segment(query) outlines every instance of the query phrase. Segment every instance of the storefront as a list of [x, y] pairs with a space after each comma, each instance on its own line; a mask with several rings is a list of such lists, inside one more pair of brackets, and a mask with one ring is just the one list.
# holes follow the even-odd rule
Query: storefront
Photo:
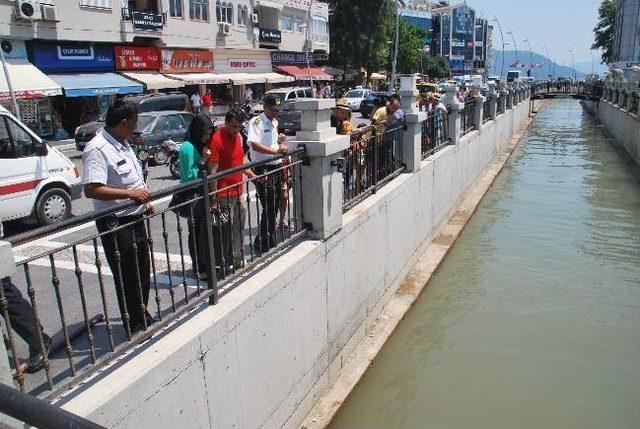
[[302, 82], [307, 81], [311, 78], [315, 81], [332, 81], [333, 77], [318, 66], [314, 65], [314, 54], [309, 53], [309, 59], [306, 53], [287, 51], [275, 51], [271, 53], [271, 61], [273, 66], [278, 72], [291, 77], [296, 81]]
[[[51, 97], [63, 94], [60, 86], [28, 61], [26, 46], [23, 41], [8, 39], [2, 39], [0, 44], [5, 58], [10, 82], [15, 96], [22, 121], [40, 136], [49, 138], [54, 135], [58, 124], [52, 109]], [[0, 104], [15, 114], [8, 83], [4, 71], [0, 71]]]
[[33, 42], [31, 51], [33, 63], [63, 89], [64, 96], [53, 97], [53, 107], [61, 119], [62, 124], [69, 135], [73, 135], [74, 130], [78, 125], [95, 120], [101, 116], [115, 97], [128, 94], [138, 94], [143, 92], [143, 85], [114, 73], [115, 65], [113, 49], [110, 45], [103, 45], [87, 43], [53, 43]]
[[115, 67], [118, 72], [125, 77], [144, 85], [146, 91], [152, 92], [164, 90], [173, 90], [185, 87], [184, 81], [170, 78], [161, 74], [160, 71], [162, 64], [162, 55], [160, 49], [153, 47], [131, 46], [114, 46], [115, 63]]

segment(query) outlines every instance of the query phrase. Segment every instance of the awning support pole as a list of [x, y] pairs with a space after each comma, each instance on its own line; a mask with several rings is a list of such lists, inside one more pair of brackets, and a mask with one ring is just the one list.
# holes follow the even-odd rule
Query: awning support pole
[[0, 49], [0, 60], [2, 63], [3, 68], [8, 87], [10, 95], [14, 109], [15, 115], [21, 121], [20, 112], [15, 95], [12, 85], [6, 62], [5, 60], [4, 53], [2, 49]]

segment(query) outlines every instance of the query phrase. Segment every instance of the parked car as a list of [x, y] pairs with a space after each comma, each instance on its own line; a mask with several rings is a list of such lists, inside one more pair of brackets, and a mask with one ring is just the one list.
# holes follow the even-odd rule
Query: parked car
[[391, 96], [391, 93], [383, 92], [374, 92], [362, 101], [359, 107], [359, 110], [363, 118], [369, 118], [373, 113], [374, 107], [376, 100], [382, 105], [386, 104], [389, 100]]
[[0, 221], [22, 219], [34, 220], [40, 224], [47, 225], [66, 219], [71, 215], [71, 201], [80, 197], [82, 193], [82, 186], [79, 172], [72, 161], [55, 148], [49, 146], [7, 110], [0, 105], [0, 187], [3, 191], [0, 195]]
[[192, 113], [181, 111], [161, 111], [159, 112], [147, 112], [139, 114], [137, 133], [139, 137], [145, 140], [144, 148], [149, 156], [149, 159], [157, 165], [165, 165], [169, 160], [170, 154], [163, 144], [168, 141], [179, 143], [183, 141], [191, 121], [194, 116]]
[[313, 92], [311, 88], [307, 87], [289, 87], [285, 88], [280, 88], [268, 91], [263, 95], [262, 99], [255, 104], [252, 109], [252, 114], [257, 115], [262, 113], [264, 109], [262, 100], [268, 95], [273, 95], [283, 103], [300, 98], [313, 98]]
[[352, 111], [358, 111], [360, 107], [361, 102], [373, 93], [373, 91], [368, 89], [354, 89], [349, 91], [345, 94], [345, 98], [350, 107]]
[[[165, 111], [187, 111], [189, 106], [189, 99], [186, 94], [178, 93], [165, 94], [161, 93], [152, 93], [143, 95], [126, 97], [126, 99], [134, 102], [138, 105], [140, 112]], [[96, 135], [97, 131], [104, 127], [104, 117], [100, 117], [97, 121], [88, 122], [77, 127], [74, 134], [76, 147], [78, 151], [83, 151], [87, 143]]]

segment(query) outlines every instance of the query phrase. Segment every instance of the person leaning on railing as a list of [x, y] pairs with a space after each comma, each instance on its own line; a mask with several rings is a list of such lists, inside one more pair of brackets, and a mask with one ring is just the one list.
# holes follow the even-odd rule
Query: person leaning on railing
[[404, 111], [400, 108], [401, 100], [399, 94], [392, 94], [386, 106], [379, 108], [372, 116], [372, 125], [374, 125], [378, 134], [381, 135], [381, 140], [376, 142], [377, 168], [377, 177], [381, 178], [387, 175], [395, 161], [393, 153], [394, 151], [394, 143], [397, 143], [397, 138], [398, 134], [396, 131], [402, 127], [404, 123]]
[[[98, 232], [105, 233], [101, 238], [107, 260], [114, 278], [116, 293], [122, 318], [125, 324], [125, 311], [128, 315], [130, 332], [134, 333], [143, 329], [156, 320], [145, 310], [148, 305], [150, 273], [150, 258], [146, 227], [143, 221], [144, 213], [153, 213], [153, 206], [147, 204], [151, 195], [144, 178], [143, 170], [130, 141], [137, 126], [139, 109], [136, 103], [123, 99], [118, 99], [107, 109], [105, 126], [87, 145], [82, 155], [83, 167], [83, 182], [86, 198], [92, 198], [95, 210], [107, 209], [130, 199], [140, 204], [133, 207], [95, 220]], [[115, 229], [123, 225], [128, 225], [122, 228]]]
[[[208, 151], [207, 146], [215, 128], [213, 123], [207, 115], [198, 115], [192, 119], [185, 140], [182, 144], [178, 155], [180, 164], [180, 183], [186, 183], [196, 180], [200, 177], [201, 168], [205, 167], [205, 163], [208, 158]], [[188, 246], [190, 255], [194, 265], [193, 269], [197, 272], [197, 277], [201, 280], [207, 280], [207, 254], [205, 240], [207, 236], [205, 219], [203, 217], [202, 201], [199, 200], [194, 206], [192, 212], [188, 207], [187, 216], [193, 215], [193, 223], [188, 232]], [[187, 201], [195, 197], [197, 190], [188, 194], [182, 201]]]

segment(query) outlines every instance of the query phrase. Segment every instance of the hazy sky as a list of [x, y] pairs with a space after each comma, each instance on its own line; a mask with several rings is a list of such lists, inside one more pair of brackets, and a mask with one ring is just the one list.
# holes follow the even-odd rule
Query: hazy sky
[[[518, 49], [529, 50], [523, 39], [528, 38], [534, 51], [541, 54], [545, 54], [543, 46], [548, 48], [551, 58], [560, 64], [570, 65], [571, 57], [569, 50], [574, 50], [576, 63], [591, 61], [590, 47], [593, 41], [593, 30], [597, 21], [597, 10], [602, 0], [467, 0], [467, 4], [475, 8], [487, 19], [493, 19], [494, 14], [501, 24], [504, 34], [505, 40], [511, 43], [505, 49], [512, 50], [511, 36], [505, 34], [510, 27], [515, 37]], [[502, 49], [502, 44], [499, 32], [494, 22], [494, 34], [493, 41], [495, 49]], [[599, 62], [599, 53], [594, 51], [594, 56]]]

